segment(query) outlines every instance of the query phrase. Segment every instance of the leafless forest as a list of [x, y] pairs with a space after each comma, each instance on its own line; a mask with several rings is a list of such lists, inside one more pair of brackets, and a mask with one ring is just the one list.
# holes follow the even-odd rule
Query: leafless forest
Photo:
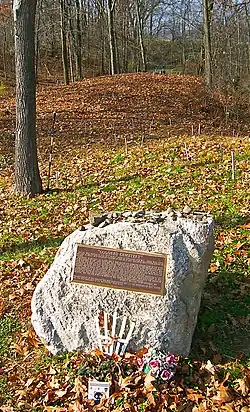
[[[250, 30], [250, 5], [248, 0], [237, 1], [223, 0], [172, 0], [167, 1], [147, 0], [38, 0], [36, 18], [36, 73], [38, 80], [70, 82], [93, 76], [141, 71], [204, 75], [208, 76], [207, 82], [220, 89], [223, 93], [232, 95], [238, 99], [248, 99], [249, 90]], [[2, 78], [14, 77], [14, 51], [13, 20], [10, 6], [7, 1], [2, 1], [0, 13], [0, 69]]]

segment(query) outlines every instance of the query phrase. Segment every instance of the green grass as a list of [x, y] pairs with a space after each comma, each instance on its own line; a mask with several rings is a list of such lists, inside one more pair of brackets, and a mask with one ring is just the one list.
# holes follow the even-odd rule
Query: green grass
[[42, 371], [50, 366], [52, 366], [56, 364], [56, 363], [64, 365], [66, 369], [69, 360], [71, 356], [71, 354], [66, 352], [60, 355], [54, 355], [54, 356], [48, 353], [44, 348], [40, 348], [39, 351], [40, 356], [39, 356], [37, 361], [35, 365], [34, 366], [35, 371], [40, 372], [38, 371]]
[[8, 401], [11, 397], [11, 396], [8, 390], [9, 388], [8, 378], [3, 376], [0, 376], [0, 405], [3, 404]]
[[4, 96], [4, 95], [7, 91], [7, 87], [1, 80], [0, 83], [0, 96]]
[[[9, 197], [0, 245], [3, 249], [1, 259], [4, 263], [22, 258], [30, 263], [35, 255], [38, 260], [36, 268], [41, 264], [50, 263], [53, 259], [56, 249], [64, 237], [80, 226], [88, 222], [88, 214], [92, 211], [100, 211], [123, 210], [181, 208], [188, 204], [194, 209], [200, 211], [210, 211], [215, 219], [215, 235], [217, 239], [222, 231], [224, 238], [222, 248], [216, 246], [212, 262], [219, 264], [217, 272], [209, 274], [203, 299], [196, 332], [197, 342], [204, 341], [209, 354], [209, 341], [213, 342], [219, 353], [237, 357], [240, 341], [245, 342], [244, 328], [248, 333], [248, 326], [241, 325], [242, 319], [250, 314], [249, 303], [241, 290], [241, 282], [246, 283], [249, 278], [250, 272], [246, 256], [235, 254], [237, 242], [245, 242], [243, 249], [249, 252], [249, 231], [237, 226], [246, 224], [249, 213], [249, 197], [247, 193], [248, 185], [246, 178], [246, 162], [250, 154], [249, 144], [238, 148], [236, 181], [232, 181], [230, 166], [230, 142], [221, 153], [216, 149], [216, 145], [201, 137], [186, 143], [193, 154], [192, 161], [185, 161], [183, 145], [175, 141], [168, 141], [151, 142], [142, 146], [138, 145], [130, 146], [128, 154], [121, 148], [110, 150], [106, 147], [93, 147], [91, 157], [77, 153], [77, 160], [84, 159], [81, 166], [83, 182], [71, 183], [77, 174], [70, 165], [57, 168], [67, 175], [68, 187], [66, 191], [63, 181], [59, 189], [52, 187], [49, 192], [32, 199]], [[218, 337], [209, 334], [209, 329], [214, 323]], [[226, 263], [227, 255], [233, 256], [232, 262]], [[11, 266], [6, 265], [5, 273], [11, 273]], [[232, 325], [232, 317], [236, 322], [241, 318], [237, 325]], [[200, 354], [199, 350], [194, 347], [193, 353]]]
[[62, 237], [56, 238], [52, 238], [48, 237], [46, 240], [45, 238], [32, 240], [31, 242], [25, 242], [22, 237], [17, 239], [10, 237], [6, 243], [5, 241], [4, 251], [0, 257], [0, 261], [7, 261], [12, 259], [17, 260], [22, 258], [24, 259], [32, 254], [39, 255], [43, 254], [51, 248], [55, 249], [57, 247], [61, 244], [64, 238]]
[[104, 186], [102, 189], [103, 192], [110, 192], [110, 193], [116, 190], [117, 189], [117, 185], [116, 182], [112, 182], [111, 180], [111, 182]]
[[1, 358], [5, 357], [10, 353], [11, 347], [10, 349], [10, 344], [14, 334], [19, 328], [20, 327], [18, 321], [12, 316], [8, 315], [4, 315], [0, 320], [0, 361], [1, 363]]
[[119, 154], [113, 158], [110, 162], [113, 166], [114, 165], [119, 164], [124, 162], [125, 158], [124, 155], [120, 154]]

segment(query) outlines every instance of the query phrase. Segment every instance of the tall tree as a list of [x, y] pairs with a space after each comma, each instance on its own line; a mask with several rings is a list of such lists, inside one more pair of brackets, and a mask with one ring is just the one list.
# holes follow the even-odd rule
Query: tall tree
[[15, 192], [18, 194], [28, 195], [29, 194], [33, 195], [42, 192], [42, 184], [39, 172], [37, 155], [36, 134], [36, 97], [35, 74], [35, 22], [36, 0], [14, 0], [13, 6], [15, 44], [16, 87], [16, 130], [15, 153]]
[[82, 36], [81, 31], [80, 6], [80, 2], [79, 0], [75, 0], [75, 5], [76, 9], [75, 14], [76, 12], [76, 64], [77, 80], [81, 80], [83, 76], [82, 73]]
[[107, 10], [108, 28], [109, 38], [110, 58], [110, 67], [111, 75], [115, 75], [118, 71], [117, 56], [116, 44], [115, 39], [114, 18], [115, 6], [116, 0], [107, 0]]
[[62, 56], [63, 70], [64, 78], [64, 82], [67, 86], [69, 83], [69, 73], [68, 60], [67, 39], [67, 29], [66, 22], [67, 6], [65, 0], [60, 0], [60, 5], [61, 25], [61, 38]]
[[213, 0], [202, 0], [203, 2], [203, 16], [204, 38], [205, 60], [205, 76], [207, 85], [210, 87], [212, 86], [212, 64], [211, 43], [211, 17], [213, 9]]
[[141, 4], [140, 4], [139, 0], [136, 0], [136, 12], [138, 28], [139, 41], [141, 58], [142, 67], [142, 71], [146, 72], [146, 63], [145, 50], [143, 36], [143, 28], [141, 12], [140, 8]]

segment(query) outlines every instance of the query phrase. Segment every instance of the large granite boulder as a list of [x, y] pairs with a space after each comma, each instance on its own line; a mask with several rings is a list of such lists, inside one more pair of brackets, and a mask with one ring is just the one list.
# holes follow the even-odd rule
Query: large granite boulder
[[[201, 297], [214, 245], [213, 234], [213, 218], [209, 215], [191, 212], [188, 207], [183, 213], [170, 210], [162, 212], [117, 212], [93, 218], [91, 224], [74, 232], [64, 240], [56, 255], [55, 260], [44, 277], [37, 286], [32, 299], [32, 323], [38, 335], [53, 354], [64, 351], [87, 350], [97, 346], [97, 334], [93, 318], [101, 311], [111, 314], [118, 308], [118, 316], [128, 316], [135, 324], [133, 335], [129, 344], [129, 349], [138, 349], [144, 346], [156, 347], [164, 351], [169, 351], [186, 356], [189, 352], [199, 310]], [[165, 283], [165, 294], [161, 296], [89, 285], [71, 283], [71, 276], [74, 266], [76, 247], [78, 243], [86, 245], [98, 245], [111, 248], [167, 254], [168, 258]]]

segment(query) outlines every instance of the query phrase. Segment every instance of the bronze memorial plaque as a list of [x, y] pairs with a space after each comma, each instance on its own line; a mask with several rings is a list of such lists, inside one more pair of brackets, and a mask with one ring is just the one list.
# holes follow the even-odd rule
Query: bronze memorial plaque
[[73, 282], [117, 289], [121, 289], [152, 294], [163, 295], [164, 291], [167, 256], [163, 254], [115, 249], [99, 246], [88, 246], [79, 244], [76, 251], [75, 264], [72, 279]]

